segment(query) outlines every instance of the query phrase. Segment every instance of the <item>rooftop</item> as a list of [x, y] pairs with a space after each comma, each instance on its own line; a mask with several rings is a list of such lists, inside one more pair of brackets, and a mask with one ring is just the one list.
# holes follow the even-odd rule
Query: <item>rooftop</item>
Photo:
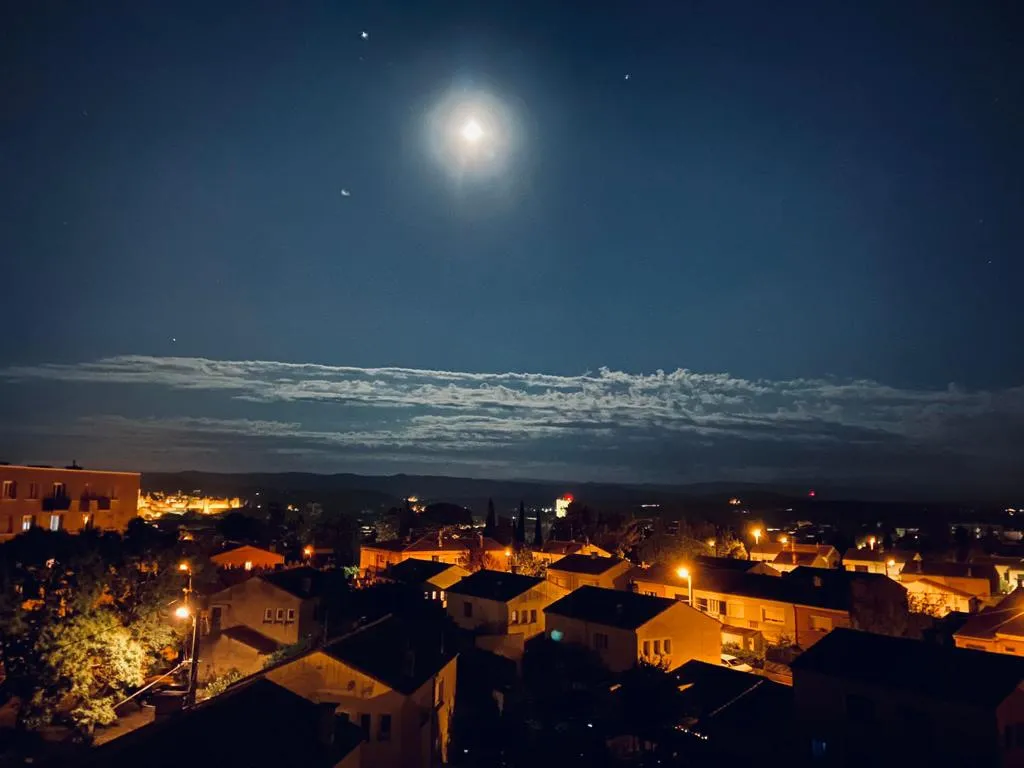
[[283, 646], [277, 641], [250, 627], [239, 625], [221, 630], [220, 634], [231, 639], [253, 648], [258, 654], [269, 655]]
[[414, 624], [392, 614], [322, 647], [322, 652], [356, 668], [395, 690], [407, 695], [413, 693], [454, 658], [457, 654], [444, 643], [443, 628], [427, 628], [422, 624]]
[[957, 636], [991, 639], [998, 635], [1017, 637], [1024, 637], [1024, 589], [1018, 587], [997, 604], [971, 616], [956, 633]]
[[745, 572], [760, 565], [759, 561], [754, 561], [745, 559], [699, 555], [693, 560], [698, 567]]
[[554, 570], [591, 575], [599, 575], [605, 573], [624, 561], [618, 558], [593, 555], [570, 554], [556, 561], [548, 566], [549, 571]]
[[973, 578], [986, 579], [997, 585], [999, 581], [999, 576], [993, 565], [980, 563], [966, 563], [942, 561], [912, 561], [906, 563], [902, 571], [901, 576], [919, 575], [924, 576], [940, 576], [954, 578]]
[[297, 597], [308, 598], [318, 596], [324, 589], [326, 584], [330, 579], [327, 573], [308, 566], [300, 566], [257, 577]]
[[711, 722], [718, 724], [727, 719], [731, 722], [735, 718], [745, 725], [749, 724], [770, 722], [775, 723], [784, 718], [792, 707], [792, 690], [787, 686], [773, 682], [762, 676], [692, 659], [671, 673], [680, 687], [682, 704], [687, 716], [696, 719], [700, 730], [705, 731]]
[[534, 549], [542, 553], [568, 555], [579, 551], [584, 545], [579, 542], [573, 541], [566, 541], [550, 540], [543, 543], [540, 547]]
[[818, 552], [808, 552], [794, 551], [787, 549], [778, 554], [772, 562], [779, 565], [810, 566], [814, 563], [819, 560], [820, 556]]
[[397, 581], [413, 584], [420, 584], [456, 566], [451, 564], [413, 558], [409, 558], [397, 564], [391, 565], [387, 571], [387, 576]]
[[915, 640], [891, 637], [848, 629], [838, 628], [833, 630], [797, 658], [792, 665], [798, 686], [800, 672], [809, 671], [840, 679], [859, 681], [887, 689], [911, 691], [931, 698], [968, 704], [994, 706], [1000, 702], [1024, 680], [1024, 659], [1007, 655], [946, 647]]
[[484, 569], [470, 575], [451, 586], [448, 590], [449, 594], [456, 594], [466, 596], [483, 598], [502, 602], [506, 602], [524, 593], [530, 589], [544, 582], [543, 578]]
[[588, 586], [584, 586], [570, 593], [547, 607], [544, 613], [552, 614], [625, 629], [636, 629], [676, 604], [676, 600], [617, 590]]
[[[148, 766], [155, 768], [179, 768], [183, 763], [196, 768], [218, 768], [229, 765], [250, 768], [278, 768], [285, 765], [301, 765], [313, 768], [331, 768], [359, 746], [363, 736], [359, 727], [333, 716], [330, 740], [321, 737], [322, 707], [269, 681], [260, 675], [238, 683], [227, 691], [186, 712], [162, 722], [142, 727], [90, 752], [83, 764], [110, 768]], [[225, 734], [259, 734], [259, 738], [225, 738]], [[193, 747], [184, 759], [182, 749], [189, 745]]]
[[881, 548], [873, 549], [867, 547], [861, 548], [852, 547], [843, 552], [843, 561], [882, 562], [892, 560], [899, 564], [903, 564], [920, 557], [917, 553], [905, 550], [882, 550]]

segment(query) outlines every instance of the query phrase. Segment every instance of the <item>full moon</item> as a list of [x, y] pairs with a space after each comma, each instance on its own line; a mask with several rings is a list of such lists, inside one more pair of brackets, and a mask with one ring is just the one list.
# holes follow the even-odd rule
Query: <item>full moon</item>
[[475, 181], [494, 180], [507, 174], [511, 167], [511, 162], [521, 142], [521, 132], [516, 114], [507, 102], [488, 91], [453, 88], [441, 96], [427, 113], [426, 136], [430, 153], [443, 171], [460, 184]]
[[471, 119], [463, 125], [461, 132], [463, 138], [469, 142], [474, 143], [478, 142], [483, 137], [484, 133], [483, 129], [475, 119]]

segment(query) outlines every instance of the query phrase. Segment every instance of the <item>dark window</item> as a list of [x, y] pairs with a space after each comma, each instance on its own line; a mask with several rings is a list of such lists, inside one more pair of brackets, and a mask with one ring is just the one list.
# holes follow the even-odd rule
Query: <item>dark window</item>
[[869, 568], [865, 565], [855, 565], [855, 571], [858, 572], [868, 572]]
[[707, 612], [708, 608], [708, 598], [698, 597], [696, 600], [696, 608], [700, 611]]
[[430, 559], [434, 562], [439, 562], [439, 556], [437, 555], [432, 555]]
[[531, 613], [530, 620], [531, 623], [536, 623], [538, 619], [537, 609], [532, 609], [530, 613]]
[[812, 757], [816, 759], [822, 759], [826, 757], [827, 751], [827, 742], [823, 739], [815, 738], [811, 740], [811, 747]]
[[391, 735], [391, 725], [392, 723], [390, 714], [382, 714], [379, 718], [378, 741], [390, 741]]
[[1013, 747], [1013, 730], [1012, 726], [1008, 724], [1009, 725], [1004, 726], [1004, 731], [1003, 735], [1004, 739], [1004, 747], [1008, 749]]
[[365, 713], [360, 715], [360, 726], [363, 736], [363, 740], [370, 741], [371, 718], [370, 714]]
[[471, 618], [473, 615], [473, 607], [471, 603], [466, 600], [463, 604], [463, 611], [464, 617]]
[[875, 709], [874, 702], [867, 697], [856, 694], [848, 694], [846, 697], [846, 707], [848, 716], [851, 720], [863, 722], [867, 722], [874, 719]]
[[605, 650], [608, 648], [609, 638], [607, 634], [601, 633], [595, 633], [593, 637], [595, 651]]
[[671, 654], [671, 639], [666, 638], [664, 641], [663, 646], [665, 654]]
[[437, 704], [443, 704], [444, 698], [445, 686], [445, 682], [443, 678], [438, 680], [437, 697]]

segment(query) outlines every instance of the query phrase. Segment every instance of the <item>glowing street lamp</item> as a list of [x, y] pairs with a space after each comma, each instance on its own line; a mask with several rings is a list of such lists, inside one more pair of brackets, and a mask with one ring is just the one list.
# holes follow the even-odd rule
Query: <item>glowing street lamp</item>
[[310, 545], [306, 545], [303, 549], [303, 553], [304, 557], [308, 559], [312, 557], [314, 553], [314, 548]]
[[188, 563], [183, 561], [178, 564], [178, 570], [181, 572], [189, 572], [190, 568]]
[[751, 531], [754, 538], [756, 547], [759, 544], [760, 538], [762, 534], [762, 530], [759, 528], [755, 528]]
[[885, 563], [885, 574], [888, 578], [889, 574], [889, 568], [893, 567], [897, 564], [894, 559], [890, 558]]
[[191, 616], [191, 612], [188, 606], [182, 605], [175, 609], [174, 614], [176, 618], [184, 620]]
[[788, 536], [784, 535], [780, 537], [780, 543], [784, 545], [788, 544], [789, 541]]
[[873, 551], [877, 540], [875, 536], [870, 536], [868, 539], [868, 544]]
[[686, 579], [688, 586], [688, 605], [693, 606], [693, 599], [692, 578], [689, 569], [685, 567], [679, 567], [676, 571], [677, 576], [682, 579]]

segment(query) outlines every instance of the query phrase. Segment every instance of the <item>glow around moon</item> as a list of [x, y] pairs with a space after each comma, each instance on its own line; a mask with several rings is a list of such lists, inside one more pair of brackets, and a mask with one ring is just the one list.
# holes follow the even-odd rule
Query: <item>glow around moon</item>
[[453, 89], [438, 100], [427, 116], [426, 127], [429, 150], [434, 159], [448, 175], [460, 181], [493, 177], [507, 172], [521, 138], [516, 116], [508, 104], [489, 92], [460, 89]]

